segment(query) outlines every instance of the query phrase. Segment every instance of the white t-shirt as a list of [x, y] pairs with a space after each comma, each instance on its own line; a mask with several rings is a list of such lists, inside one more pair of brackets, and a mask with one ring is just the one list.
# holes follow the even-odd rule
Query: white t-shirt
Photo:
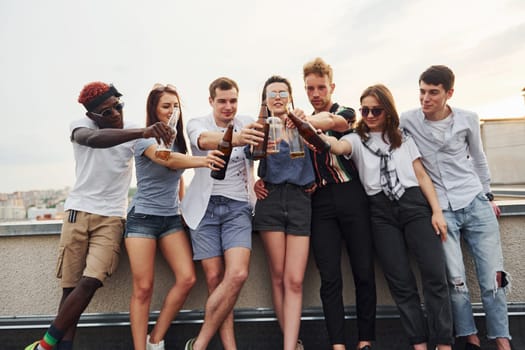
[[[72, 141], [76, 165], [75, 169], [76, 175], [76, 181], [64, 205], [65, 210], [71, 209], [106, 216], [114, 216], [125, 217], [128, 201], [128, 191], [132, 175], [133, 165], [134, 146], [136, 139], [110, 148], [95, 148], [84, 146]], [[97, 125], [90, 119], [86, 117], [79, 120], [73, 121], [70, 125], [71, 136], [75, 129], [83, 127], [94, 129], [98, 129]], [[125, 123], [124, 128], [135, 128], [138, 126]]]
[[[352, 146], [352, 152], [349, 156], [354, 162], [358, 170], [361, 181], [367, 195], [372, 196], [382, 191], [380, 180], [380, 158], [364, 146], [358, 134], [352, 133], [344, 136], [340, 139], [350, 143]], [[393, 151], [392, 156], [400, 182], [405, 188], [419, 186], [413, 167], [413, 161], [421, 157], [420, 153], [412, 139], [408, 136], [401, 146]], [[390, 146], [382, 140], [381, 132], [372, 132], [370, 135], [376, 145], [383, 151], [387, 152]]]
[[[227, 179], [221, 181], [211, 178], [209, 168], [194, 168], [195, 174], [189, 186], [181, 203], [182, 214], [186, 223], [190, 228], [195, 229], [203, 218], [211, 195], [216, 195], [221, 194], [231, 199], [248, 201], [253, 207], [255, 200], [253, 170], [253, 161], [245, 157], [243, 151], [243, 147], [233, 147], [232, 155], [226, 171]], [[207, 150], [203, 150], [198, 147], [198, 140], [201, 133], [211, 130], [216, 131], [221, 129], [217, 127], [212, 114], [203, 117], [193, 118], [189, 120], [186, 127], [189, 140], [191, 144], [192, 154], [204, 156], [209, 152]], [[244, 126], [254, 121], [253, 117], [242, 115], [236, 115], [234, 121], [234, 130], [238, 131]], [[231, 179], [230, 172], [240, 175]], [[219, 185], [219, 189], [215, 188]]]
[[443, 143], [445, 140], [445, 133], [446, 131], [451, 129], [451, 126], [453, 122], [453, 119], [449, 116], [446, 118], [438, 121], [434, 121], [426, 120], [426, 124], [429, 126], [434, 137], [439, 140]]

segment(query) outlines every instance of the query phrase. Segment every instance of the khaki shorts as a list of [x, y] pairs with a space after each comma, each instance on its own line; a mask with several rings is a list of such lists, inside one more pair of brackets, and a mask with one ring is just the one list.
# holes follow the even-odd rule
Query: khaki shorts
[[[110, 217], [76, 211], [76, 215], [67, 215], [64, 220], [61, 234], [56, 272], [56, 276], [61, 279], [61, 288], [72, 288], [76, 286], [81, 277], [92, 277], [102, 282], [114, 272], [118, 264], [120, 252], [120, 248], [124, 227], [124, 220], [120, 217]], [[72, 217], [74, 222], [69, 222]]]

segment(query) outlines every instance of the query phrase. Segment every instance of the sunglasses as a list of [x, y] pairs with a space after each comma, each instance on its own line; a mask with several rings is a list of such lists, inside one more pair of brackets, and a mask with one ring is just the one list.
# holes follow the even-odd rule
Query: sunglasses
[[121, 112], [122, 111], [124, 106], [124, 102], [118, 102], [118, 103], [114, 105], [111, 107], [105, 109], [99, 113], [91, 112], [90, 113], [95, 116], [101, 118], [107, 118], [112, 116], [113, 114], [113, 110], [114, 108], [117, 112]]
[[368, 117], [369, 113], [371, 113], [374, 117], [378, 117], [384, 110], [383, 108], [376, 107], [372, 108], [366, 107], [362, 107], [364, 108], [360, 108], [360, 110], [362, 117]]
[[270, 98], [275, 99], [278, 95], [281, 98], [285, 98], [289, 97], [289, 93], [286, 91], [281, 91], [277, 92], [273, 91], [271, 91], [267, 93], [268, 98]]
[[173, 85], [171, 84], [163, 85], [159, 83], [158, 83], [153, 86], [152, 90], [156, 90], [167, 91], [165, 90], [177, 92], [177, 88]]

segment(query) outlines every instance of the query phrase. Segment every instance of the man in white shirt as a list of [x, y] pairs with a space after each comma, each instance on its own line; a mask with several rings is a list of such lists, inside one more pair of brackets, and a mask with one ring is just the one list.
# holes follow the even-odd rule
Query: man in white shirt
[[209, 102], [213, 112], [207, 116], [190, 119], [187, 125], [187, 131], [191, 144], [193, 155], [204, 155], [210, 150], [216, 149], [230, 123], [234, 124], [232, 144], [233, 148], [227, 167], [225, 180], [212, 179], [209, 168], [196, 168], [194, 177], [181, 203], [182, 215], [190, 229], [194, 258], [201, 261], [206, 278], [209, 294], [205, 307], [204, 322], [197, 337], [188, 340], [185, 346], [186, 350], [198, 350], [205, 349], [218, 329], [225, 350], [237, 350], [234, 332], [233, 309], [242, 287], [247, 278], [251, 252], [252, 214], [255, 197], [253, 190], [253, 163], [245, 157], [244, 145], [255, 145], [263, 140], [263, 133], [253, 128], [263, 126], [256, 123], [252, 117], [237, 115], [238, 89], [236, 82], [228, 78], [222, 77], [211, 82], [209, 89]]
[[497, 220], [500, 211], [490, 190], [490, 174], [480, 135], [479, 118], [475, 113], [449, 106], [446, 102], [452, 97], [454, 90], [454, 74], [447, 66], [432, 66], [420, 75], [419, 83], [421, 107], [401, 114], [401, 127], [411, 134], [421, 153], [423, 163], [434, 184], [443, 213], [447, 219], [448, 235], [444, 244], [456, 337], [466, 337], [465, 350], [480, 350], [480, 344], [473, 316], [460, 242], [462, 238], [469, 247], [475, 261], [477, 276], [481, 292], [481, 298], [486, 315], [487, 335], [488, 339], [495, 339], [498, 350], [511, 350], [506, 295], [510, 279], [504, 270], [499, 228]]
[[24, 350], [47, 350], [51, 349], [68, 350], [72, 349], [74, 335], [79, 318], [90, 302], [96, 291], [117, 267], [126, 212], [128, 191], [132, 173], [134, 139], [154, 137], [158, 140], [162, 139], [169, 142], [173, 136], [173, 131], [163, 123], [158, 123], [146, 128], [133, 128], [123, 121], [123, 104], [120, 100], [121, 95], [114, 86], [101, 82], [93, 82], [84, 86], [77, 101], [87, 109], [86, 117], [72, 122], [70, 128], [76, 164], [76, 182], [65, 203], [66, 217], [63, 223], [60, 241], [57, 268], [57, 277], [61, 279], [63, 291], [58, 314], [42, 339], [27, 346]]

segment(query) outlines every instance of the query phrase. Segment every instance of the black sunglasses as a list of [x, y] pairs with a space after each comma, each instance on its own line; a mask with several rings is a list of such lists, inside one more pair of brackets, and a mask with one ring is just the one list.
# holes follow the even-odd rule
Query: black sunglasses
[[376, 107], [372, 108], [366, 107], [362, 107], [364, 108], [360, 108], [360, 110], [362, 117], [368, 117], [368, 116], [370, 112], [373, 116], [377, 117], [385, 110], [382, 108]]
[[91, 114], [95, 115], [96, 117], [105, 118], [111, 117], [113, 114], [113, 109], [114, 109], [119, 112], [121, 112], [122, 111], [124, 106], [124, 102], [120, 102], [110, 107], [105, 109], [100, 113], [91, 112]]

